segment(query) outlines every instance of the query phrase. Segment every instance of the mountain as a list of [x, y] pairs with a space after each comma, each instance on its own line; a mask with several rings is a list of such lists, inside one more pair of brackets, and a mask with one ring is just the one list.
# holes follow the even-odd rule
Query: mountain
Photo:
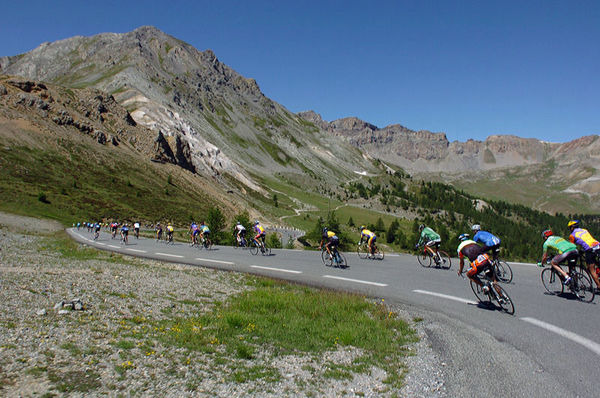
[[120, 34], [109, 33], [88, 37], [75, 37], [51, 43], [45, 43], [27, 54], [0, 58], [0, 71], [4, 74], [21, 76], [70, 88], [96, 88], [109, 94], [121, 105], [128, 110], [136, 123], [152, 131], [155, 137], [172, 137], [189, 148], [190, 165], [196, 173], [215, 178], [230, 189], [250, 189], [265, 195], [267, 191], [257, 176], [283, 178], [314, 187], [316, 181], [342, 180], [352, 177], [358, 159], [362, 158], [360, 151], [326, 133], [264, 96], [255, 80], [242, 76], [218, 60], [211, 50], [201, 51], [152, 27], [145, 26], [128, 33]]
[[600, 198], [600, 174], [598, 170], [599, 135], [587, 136], [565, 143], [553, 143], [507, 135], [490, 135], [485, 141], [449, 142], [445, 134], [426, 131], [414, 131], [398, 124], [380, 128], [369, 123], [353, 117], [345, 118], [329, 122], [325, 121], [314, 110], [298, 114], [303, 118], [336, 136], [342, 137], [354, 146], [364, 151], [372, 157], [403, 168], [412, 174], [435, 180], [449, 182], [472, 193], [492, 198], [520, 202], [546, 211], [578, 212], [584, 211], [598, 212], [600, 207], [597, 203]]

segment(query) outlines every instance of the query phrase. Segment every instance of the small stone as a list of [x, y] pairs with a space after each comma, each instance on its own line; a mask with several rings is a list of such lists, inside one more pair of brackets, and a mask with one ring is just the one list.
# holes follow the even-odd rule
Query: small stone
[[39, 310], [35, 313], [39, 316], [43, 316], [47, 314], [47, 313], [46, 309], [43, 309]]
[[57, 314], [62, 315], [67, 314], [71, 311], [65, 310], [61, 310], [57, 312], [59, 313]]
[[62, 301], [54, 305], [54, 309], [57, 310], [62, 308], [65, 303], [66, 302]]

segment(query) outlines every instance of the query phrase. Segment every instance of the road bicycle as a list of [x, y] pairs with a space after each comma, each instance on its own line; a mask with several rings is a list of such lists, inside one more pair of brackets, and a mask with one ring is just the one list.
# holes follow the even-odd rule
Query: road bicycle
[[375, 244], [374, 254], [372, 255], [369, 247], [366, 242], [362, 242], [357, 244], [357, 254], [360, 259], [368, 259], [366, 258], [377, 260], [383, 260], [385, 255], [383, 250], [378, 248]]
[[200, 241], [200, 245], [197, 247], [203, 248], [207, 250], [211, 250], [213, 244], [211, 239], [207, 237], [201, 237]]
[[422, 249], [416, 255], [417, 260], [422, 267], [428, 268], [432, 266], [432, 264], [439, 268], [447, 269], [451, 269], [451, 259], [449, 255], [445, 251], [439, 250], [435, 247], [435, 254], [433, 254], [423, 245]]
[[331, 255], [324, 246], [321, 252], [321, 258], [325, 266], [333, 266], [341, 268], [345, 268], [348, 267], [346, 259], [344, 255], [335, 247], [331, 247]]
[[242, 247], [243, 248], [247, 247], [247, 242], [245, 238], [245, 237], [242, 236], [238, 237], [237, 234], [234, 234], [233, 237], [233, 244], [232, 244], [234, 248]]
[[166, 233], [165, 239], [165, 243], [168, 244], [174, 244], [173, 237], [173, 233]]
[[[567, 286], [580, 302], [589, 302], [593, 301], [595, 294], [593, 284], [585, 269], [581, 268], [584, 272], [577, 270], [578, 263], [578, 259], [573, 259], [568, 261], [568, 274], [571, 278], [571, 282]], [[565, 286], [562, 278], [557, 271], [552, 268], [550, 264], [551, 259], [548, 259], [544, 268], [541, 273], [541, 280], [547, 292], [552, 295], [560, 295], [564, 293]], [[541, 267], [543, 265], [537, 264]]]
[[511, 283], [513, 277], [513, 273], [511, 268], [508, 263], [498, 258], [494, 258], [496, 259], [492, 259], [492, 264], [494, 267], [494, 271], [496, 274], [497, 279], [501, 282], [506, 283]]
[[514, 303], [503, 287], [499, 284], [493, 282], [493, 269], [488, 267], [479, 278], [483, 281], [483, 286], [480, 286], [470, 279], [470, 285], [473, 292], [480, 302], [481, 303], [487, 306], [496, 305], [500, 307], [505, 312], [511, 315], [513, 315], [515, 311]]
[[256, 239], [252, 239], [251, 243], [250, 244], [250, 253], [253, 255], [257, 255], [260, 251], [262, 255], [271, 255], [271, 248], [267, 247], [265, 243], [261, 241], [257, 241]]

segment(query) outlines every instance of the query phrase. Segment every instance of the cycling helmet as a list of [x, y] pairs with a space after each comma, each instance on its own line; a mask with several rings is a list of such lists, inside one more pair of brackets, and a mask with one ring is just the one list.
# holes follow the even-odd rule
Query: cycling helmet
[[554, 234], [553, 233], [549, 228], [548, 230], [544, 230], [542, 233], [542, 238], [545, 239], [546, 239]]
[[360, 229], [361, 231], [367, 228], [363, 225], [361, 225]]
[[473, 230], [471, 231], [479, 231], [481, 230], [481, 226], [478, 224], [474, 224], [471, 229]]
[[459, 235], [458, 239], [461, 241], [463, 241], [469, 238], [469, 234], [464, 233], [464, 234]]
[[240, 225], [242, 224], [238, 221], [237, 220], [236, 225]]
[[254, 225], [258, 225], [259, 223], [258, 219], [257, 221], [256, 219], [254, 222]]
[[324, 234], [328, 232], [328, 229], [327, 228], [323, 228], [322, 231], [323, 235]]
[[422, 231], [425, 227], [425, 225], [424, 224], [420, 224], [419, 227], [419, 231]]
[[572, 220], [568, 222], [568, 226], [569, 228], [573, 227], [574, 228], [578, 227], [580, 222], [578, 221], [580, 220]]

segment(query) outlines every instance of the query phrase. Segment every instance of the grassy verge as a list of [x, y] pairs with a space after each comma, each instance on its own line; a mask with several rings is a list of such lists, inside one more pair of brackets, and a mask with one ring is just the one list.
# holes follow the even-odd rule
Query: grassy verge
[[[209, 313], [204, 315], [155, 321], [141, 317], [128, 318], [123, 324], [130, 337], [143, 342], [154, 341], [162, 345], [212, 355], [230, 381], [243, 382], [260, 379], [267, 383], [279, 381], [282, 376], [277, 368], [262, 360], [265, 348], [273, 358], [293, 355], [320, 357], [327, 352], [353, 348], [359, 352], [349, 364], [325, 363], [324, 379], [352, 379], [354, 374], [370, 372], [373, 366], [386, 370], [387, 378], [383, 381], [392, 389], [401, 389], [404, 373], [403, 359], [408, 353], [407, 344], [417, 341], [416, 333], [407, 322], [399, 318], [382, 303], [374, 303], [356, 295], [314, 289], [261, 278], [251, 277], [252, 289], [240, 295], [232, 297]], [[120, 346], [133, 347], [133, 343], [121, 341]], [[154, 352], [149, 348], [144, 348], [148, 352]]]

